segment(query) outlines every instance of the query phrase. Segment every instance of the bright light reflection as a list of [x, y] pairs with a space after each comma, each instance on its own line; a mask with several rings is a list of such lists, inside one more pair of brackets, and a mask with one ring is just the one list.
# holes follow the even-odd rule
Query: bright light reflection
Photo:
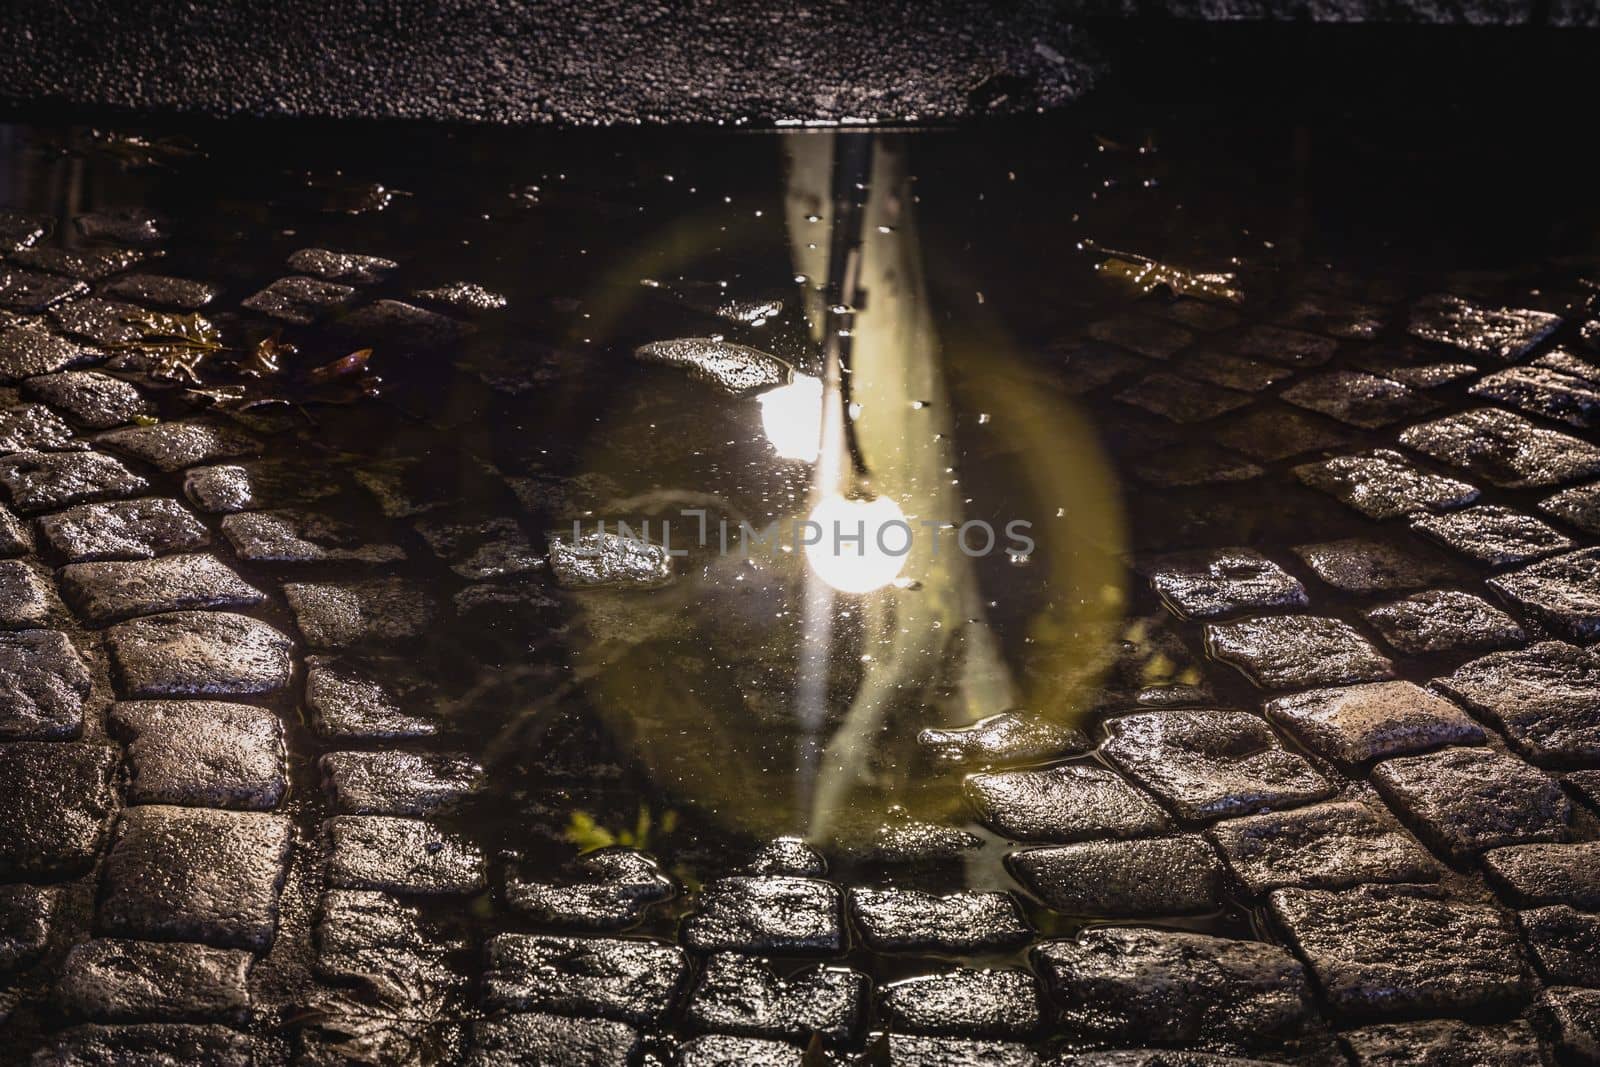
[[791, 383], [773, 389], [756, 397], [761, 405], [762, 425], [767, 438], [780, 457], [813, 463], [818, 457], [823, 405], [823, 383], [819, 378], [797, 374]]
[[805, 545], [807, 561], [815, 574], [836, 591], [855, 594], [870, 592], [888, 585], [898, 577], [906, 562], [912, 535], [901, 508], [887, 496], [864, 501], [832, 495], [823, 499], [811, 513], [809, 520], [822, 530], [819, 541]]

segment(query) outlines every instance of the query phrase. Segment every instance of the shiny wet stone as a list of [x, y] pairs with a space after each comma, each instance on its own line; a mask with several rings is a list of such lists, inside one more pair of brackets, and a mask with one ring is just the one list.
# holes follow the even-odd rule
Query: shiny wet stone
[[828, 864], [823, 855], [800, 837], [787, 836], [775, 838], [761, 846], [742, 870], [747, 874], [781, 874], [823, 878], [828, 870]]
[[1531, 365], [1510, 368], [1487, 376], [1471, 388], [1471, 395], [1491, 399], [1526, 412], [1582, 428], [1592, 427], [1600, 417], [1600, 367], [1559, 351], [1548, 356], [1542, 357]]
[[218, 1067], [254, 1067], [266, 1053], [259, 1039], [220, 1024], [145, 1023], [122, 1025], [91, 1024], [71, 1027], [52, 1035], [36, 1055], [35, 1067], [86, 1067], [97, 1064], [149, 1064], [155, 1067], [183, 1064], [209, 1064]]
[[1165, 916], [1210, 911], [1219, 907], [1221, 869], [1213, 848], [1198, 836], [1149, 840], [1092, 842], [1024, 849], [1011, 855], [1007, 861], [1020, 883], [1053, 910], [1072, 916], [1112, 917]]
[[471, 522], [451, 522], [425, 518], [418, 521], [417, 530], [432, 551], [462, 577], [475, 581], [525, 573], [542, 566], [543, 561], [514, 519], [494, 518]]
[[190, 469], [185, 475], [184, 492], [202, 512], [223, 513], [289, 507], [317, 502], [337, 495], [341, 490], [338, 482], [313, 465], [282, 461], [259, 461], [242, 464], [229, 464]]
[[59, 613], [59, 607], [50, 588], [35, 570], [27, 564], [19, 561], [2, 561], [0, 565], [0, 629], [21, 629], [38, 627], [46, 624]]
[[851, 1042], [865, 1023], [870, 981], [864, 974], [842, 967], [815, 965], [781, 976], [763, 958], [720, 952], [710, 957], [686, 1007], [685, 1019], [693, 1029], [806, 1043], [814, 1033], [835, 1046]]
[[379, 564], [399, 561], [407, 557], [404, 549], [394, 544], [369, 542], [355, 526], [317, 513], [294, 509], [226, 514], [221, 521], [223, 532], [241, 559], [257, 562], [297, 563], [334, 562]]
[[1440, 878], [1440, 867], [1410, 835], [1360, 801], [1337, 801], [1281, 812], [1270, 812], [1222, 822], [1210, 831], [1232, 874], [1252, 896], [1261, 896], [1281, 887], [1340, 889], [1367, 883], [1432, 882]]
[[386, 751], [378, 752], [330, 752], [319, 759], [325, 787], [332, 796], [334, 809], [341, 814], [422, 816], [457, 802], [476, 791], [481, 783], [483, 768], [464, 755]]
[[1042, 717], [1019, 711], [1001, 713], [984, 718], [968, 726], [943, 729], [925, 728], [918, 733], [918, 745], [941, 767], [980, 768], [1016, 763], [1035, 763], [1077, 755], [1093, 747], [1082, 730], [1052, 722]]
[[59, 890], [25, 884], [0, 886], [0, 973], [12, 971], [30, 964], [44, 952], [48, 944], [58, 909]]
[[1284, 807], [1326, 798], [1336, 789], [1303, 758], [1282, 748], [1264, 720], [1241, 711], [1199, 710], [1144, 713], [1119, 717], [1107, 722], [1109, 737], [1101, 750], [1103, 756], [1173, 807], [1185, 820], [1202, 821], [1249, 813], [1267, 807]]
[[708, 883], [699, 899], [696, 912], [685, 920], [682, 931], [683, 944], [697, 952], [735, 951], [792, 954], [841, 952], [845, 944], [840, 890], [830, 883], [814, 879], [785, 876], [733, 876]]
[[1149, 363], [1100, 342], [1053, 344], [1051, 350], [1063, 370], [1063, 388], [1073, 395], [1082, 395], [1127, 378], [1146, 369]]
[[1477, 374], [1479, 369], [1472, 364], [1457, 362], [1409, 363], [1381, 357], [1364, 361], [1358, 365], [1374, 373], [1415, 389], [1434, 389]]
[[1554, 987], [1546, 990], [1543, 997], [1543, 1005], [1553, 1025], [1557, 1047], [1560, 1051], [1562, 1062], [1589, 1064], [1600, 1062], [1600, 990], [1565, 987]]
[[451, 967], [446, 957], [465, 948], [463, 939], [440, 938], [430, 932], [417, 909], [388, 894], [372, 891], [331, 889], [325, 894], [315, 931], [316, 971], [325, 978], [354, 982], [365, 988], [376, 1002], [375, 1012], [427, 1018], [442, 1009], [446, 993], [459, 989], [465, 982]]
[[1285, 401], [1363, 429], [1374, 429], [1402, 420], [1422, 416], [1438, 408], [1438, 404], [1399, 382], [1372, 374], [1349, 371], [1331, 371], [1301, 380], [1279, 394]]
[[92, 940], [75, 946], [66, 957], [55, 990], [56, 1005], [69, 1017], [100, 1022], [241, 1020], [250, 1010], [251, 998], [246, 979], [253, 959], [249, 952], [190, 943], [117, 940]]
[[606, 1020], [580, 1019], [544, 1013], [529, 1012], [504, 1015], [474, 1022], [471, 1047], [466, 1063], [470, 1067], [614, 1067], [634, 1062], [640, 1047], [640, 1033], [628, 1024]]
[[55, 554], [67, 562], [151, 559], [161, 554], [206, 546], [210, 541], [209, 532], [180, 502], [168, 499], [150, 498], [79, 505], [37, 518], [36, 524], [44, 540]]
[[1356, 1019], [1472, 1011], [1514, 1002], [1525, 996], [1522, 969], [1515, 938], [1495, 908], [1451, 902], [1408, 890], [1367, 887], [1339, 892], [1298, 889], [1279, 890], [1270, 897], [1271, 912], [1308, 964], [1334, 1011], [1343, 1018]]
[[642, 1026], [658, 1022], [670, 1011], [687, 977], [689, 963], [678, 947], [653, 941], [501, 934], [491, 937], [486, 946], [488, 964], [484, 979], [484, 1003], [489, 1010], [545, 1011], [582, 1016], [598, 1016]]
[[1372, 778], [1386, 800], [1415, 831], [1436, 850], [1460, 860], [1488, 849], [1516, 844], [1557, 841], [1564, 837], [1572, 807], [1555, 781], [1517, 758], [1485, 748], [1453, 748], [1426, 755], [1400, 757], [1378, 764]]
[[129, 699], [142, 697], [255, 695], [274, 692], [287, 686], [291, 674], [290, 653], [293, 642], [268, 624], [237, 614], [212, 611], [184, 611], [138, 618], [109, 627], [106, 638], [121, 682], [121, 695]]
[[1455, 1020], [1434, 1020], [1414, 1023], [1379, 1024], [1345, 1032], [1340, 1036], [1352, 1053], [1358, 1067], [1524, 1067], [1542, 1067], [1545, 1061], [1534, 1033], [1525, 1023], [1519, 1022], [1498, 1026], [1479, 1026]]
[[0, 822], [7, 830], [0, 838], [0, 878], [51, 881], [84, 873], [95, 861], [116, 803], [110, 786], [119, 759], [115, 748], [106, 745], [53, 741], [39, 742], [25, 741], [0, 744]]
[[150, 464], [165, 472], [230, 458], [253, 455], [260, 451], [260, 441], [243, 431], [227, 425], [205, 421], [167, 422], [110, 431], [97, 436], [96, 442]]
[[1484, 855], [1484, 865], [1492, 881], [1503, 889], [1515, 903], [1523, 907], [1563, 904], [1591, 911], [1600, 909], [1600, 842], [1579, 842], [1562, 844], [1531, 844], [1493, 850]]
[[328, 882], [338, 888], [379, 890], [403, 894], [426, 895], [458, 895], [478, 892], [486, 886], [486, 861], [479, 849], [438, 826], [418, 819], [382, 816], [342, 815], [328, 819], [324, 825], [329, 846]]
[[134, 386], [120, 379], [93, 371], [63, 371], [27, 379], [24, 386], [27, 393], [66, 413], [75, 423], [90, 429], [107, 429], [121, 425], [150, 412], [152, 406]]
[[133, 267], [145, 258], [145, 253], [132, 249], [66, 249], [42, 247], [24, 249], [11, 254], [8, 258], [20, 265], [86, 281], [97, 281]]
[[414, 291], [413, 296], [418, 300], [468, 315], [481, 314], [506, 308], [508, 302], [505, 296], [475, 283], [458, 281], [436, 287]]
[[62, 594], [81, 618], [94, 625], [103, 625], [136, 616], [205, 608], [238, 608], [255, 606], [265, 601], [265, 594], [239, 577], [237, 573], [213, 556], [202, 554], [179, 554], [147, 560], [74, 563], [60, 571]]
[[394, 664], [379, 664], [374, 668], [335, 657], [309, 656], [307, 660], [306, 705], [312, 716], [312, 725], [319, 736], [328, 740], [385, 740], [428, 737], [439, 732], [440, 722], [409, 710], [406, 688], [394, 683]]
[[562, 927], [602, 930], [627, 928], [640, 922], [651, 905], [675, 897], [677, 886], [651, 857], [626, 847], [608, 847], [580, 856], [568, 865], [560, 882], [528, 881], [509, 874], [506, 881], [505, 899], [512, 908], [540, 922]]
[[1254, 399], [1250, 394], [1197, 382], [1164, 372], [1157, 372], [1146, 377], [1134, 385], [1116, 394], [1118, 400], [1182, 424], [1202, 422], [1248, 405]]
[[1481, 743], [1486, 735], [1476, 722], [1455, 704], [1410, 682], [1394, 681], [1314, 690], [1270, 700], [1265, 707], [1266, 715], [1308, 749], [1348, 768], [1392, 756], [1412, 754], [1447, 745]]
[[841, 851], [853, 859], [864, 863], [909, 866], [937, 864], [945, 861], [958, 860], [982, 846], [982, 838], [957, 827], [914, 818], [903, 812], [891, 812], [887, 819], [859, 822], [847, 828], [843, 826], [837, 844]]
[[1012, 970], [958, 968], [947, 972], [904, 979], [882, 988], [878, 998], [879, 1009], [892, 1031], [963, 1037], [1023, 1038], [1038, 1030], [1045, 1019], [1037, 982], [1030, 973]]
[[183, 311], [196, 311], [208, 305], [219, 294], [217, 289], [204, 283], [165, 275], [145, 274], [125, 274], [105, 286], [103, 290], [106, 294], [136, 303]]
[[116, 459], [93, 452], [32, 452], [0, 458], [0, 481], [9, 491], [12, 504], [19, 512], [32, 513], [58, 509], [70, 505], [135, 495], [148, 489], [150, 483]]
[[88, 286], [82, 282], [49, 274], [0, 267], [0, 308], [27, 314], [39, 313], [66, 300], [88, 294]]
[[667, 584], [672, 578], [671, 560], [665, 547], [610, 533], [590, 532], [576, 539], [551, 536], [548, 541], [550, 567], [557, 584], [572, 589], [608, 588], [653, 588]]
[[1451, 571], [1443, 562], [1433, 556], [1387, 542], [1364, 538], [1349, 539], [1297, 546], [1294, 551], [1321, 580], [1336, 589], [1355, 594], [1371, 594], [1385, 591], [1414, 589], [1448, 579]]
[[142, 339], [151, 312], [136, 305], [120, 301], [107, 300], [96, 296], [74, 301], [53, 309], [51, 316], [63, 332], [98, 345], [113, 347]]
[[1385, 680], [1394, 676], [1393, 664], [1356, 630], [1338, 619], [1311, 616], [1260, 616], [1231, 622], [1207, 624], [1205, 635], [1207, 648], [1217, 659], [1233, 665], [1260, 688], [1281, 690]]
[[1490, 579], [1488, 584], [1503, 596], [1542, 619], [1551, 628], [1580, 641], [1588, 642], [1600, 638], [1600, 548], [1586, 548], [1542, 561]]
[[1600, 710], [1593, 697], [1600, 688], [1600, 658], [1590, 651], [1561, 642], [1543, 642], [1521, 651], [1496, 653], [1474, 660], [1434, 683], [1470, 707], [1486, 715], [1506, 731], [1513, 745], [1535, 762], [1547, 766], [1589, 763], [1600, 756]]
[[9, 510], [0, 505], [0, 556], [12, 556], [30, 553], [33, 548], [33, 541], [27, 530]]
[[890, 1034], [887, 1040], [890, 1067], [1038, 1067], [1042, 1062], [1027, 1045], [1009, 1041], [998, 1041], [902, 1034]]
[[1573, 548], [1572, 540], [1536, 518], [1496, 505], [1482, 505], [1447, 514], [1420, 516], [1412, 520], [1412, 527], [1469, 558], [1486, 565], [1499, 566], [1534, 560]]
[[310, 325], [349, 303], [356, 296], [356, 290], [340, 283], [303, 276], [291, 276], [279, 279], [241, 302], [243, 307], [294, 325]]
[[63, 451], [83, 448], [82, 444], [74, 439], [73, 431], [63, 420], [47, 407], [39, 404], [19, 404], [0, 412], [0, 453], [11, 453], [35, 451]]
[[721, 1034], [707, 1034], [682, 1043], [677, 1049], [675, 1062], [680, 1067], [803, 1067], [805, 1050], [792, 1044], [776, 1040]]
[[1149, 567], [1151, 585], [1174, 612], [1185, 618], [1213, 618], [1244, 611], [1278, 608], [1304, 607], [1308, 602], [1304, 588], [1300, 581], [1254, 549], [1232, 548], [1203, 553], [1192, 553], [1155, 560]]
[[1600, 987], [1600, 917], [1564, 904], [1519, 911], [1517, 918], [1523, 936], [1540, 971], [1550, 983]]
[[1327, 493], [1370, 518], [1387, 519], [1422, 511], [1442, 511], [1464, 506], [1476, 500], [1480, 491], [1465, 482], [1423, 471], [1397, 452], [1385, 448], [1369, 452], [1339, 457], [1294, 468], [1293, 472], [1304, 484]]
[[390, 272], [398, 267], [398, 263], [381, 257], [322, 249], [310, 248], [296, 251], [288, 257], [287, 265], [300, 275], [312, 275], [330, 281], [353, 285], [374, 283], [382, 280]]
[[274, 713], [246, 705], [209, 701], [139, 701], [118, 703], [111, 708], [110, 728], [126, 742], [130, 778], [127, 789], [129, 803], [216, 807], [249, 810], [272, 810], [286, 791], [283, 729]]
[[289, 857], [292, 824], [282, 816], [198, 808], [152, 805], [126, 808], [118, 824], [115, 841], [104, 866], [97, 930], [113, 936], [155, 940], [191, 940], [222, 947], [263, 951], [271, 944], [276, 929], [279, 897]]
[[0, 381], [11, 382], [57, 372], [103, 359], [104, 354], [39, 328], [23, 325], [0, 330]]
[[1560, 520], [1584, 532], [1600, 534], [1600, 482], [1564, 490], [1551, 496], [1540, 503], [1540, 509]]
[[1561, 324], [1560, 316], [1535, 310], [1487, 306], [1450, 295], [1438, 294], [1419, 301], [1411, 313], [1409, 332], [1415, 337], [1455, 347], [1471, 354], [1512, 362], [1517, 361]]
[[1499, 649], [1523, 644], [1528, 636], [1514, 618], [1477, 596], [1454, 590], [1429, 590], [1364, 611], [1363, 616], [1391, 646], [1402, 653], [1418, 655]]
[[1311, 452], [1319, 452], [1341, 447], [1349, 443], [1350, 435], [1338, 426], [1324, 419], [1279, 407], [1256, 407], [1239, 415], [1215, 429], [1215, 438], [1219, 443], [1258, 462], [1274, 462]]
[[1042, 941], [1029, 955], [1059, 1009], [1063, 1031], [1099, 1044], [1274, 1048], [1301, 1035], [1311, 1019], [1311, 994], [1302, 965], [1286, 950], [1276, 945], [1172, 930], [1134, 927], [1099, 927], [1086, 930], [1073, 939]]
[[1174, 323], [1143, 315], [1129, 314], [1092, 323], [1085, 332], [1093, 340], [1115, 345], [1149, 358], [1167, 360], [1194, 342], [1195, 336], [1188, 330]]
[[339, 649], [369, 642], [385, 642], [417, 637], [431, 625], [437, 613], [437, 605], [429, 595], [404, 580], [391, 578], [345, 583], [286, 583], [284, 591], [300, 631], [313, 648]]
[[878, 952], [931, 952], [950, 955], [965, 955], [1016, 947], [1027, 942], [1031, 933], [1014, 898], [1008, 893], [966, 891], [940, 895], [912, 889], [889, 888], [885, 889], [853, 888], [848, 891], [849, 911], [867, 946]]
[[1481, 408], [1411, 427], [1399, 435], [1403, 445], [1503, 488], [1556, 487], [1600, 473], [1600, 448], [1570, 435], [1536, 425], [1528, 419], [1497, 409]]
[[966, 793], [984, 823], [998, 833], [1016, 840], [1072, 842], [1110, 837], [1131, 837], [1160, 831], [1168, 825], [1166, 817], [1151, 798], [1111, 771], [1091, 765], [1069, 765], [1043, 770], [1023, 770], [973, 775], [966, 780]]

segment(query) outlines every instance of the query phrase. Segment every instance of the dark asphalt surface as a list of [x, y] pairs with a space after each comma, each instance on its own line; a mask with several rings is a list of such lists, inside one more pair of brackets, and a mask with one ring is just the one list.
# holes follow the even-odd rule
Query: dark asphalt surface
[[761, 123], [804, 121], [904, 121], [1058, 105], [1080, 94], [1092, 78], [1085, 48], [1047, 0], [1000, 4], [969, 0], [898, 3], [794, 2], [770, 5], [727, 0], [700, 3], [570, 2], [321, 3], [316, 0], [238, 4], [165, 0], [139, 5], [24, 0], [0, 10], [0, 99], [209, 114], [440, 120], [504, 124]]

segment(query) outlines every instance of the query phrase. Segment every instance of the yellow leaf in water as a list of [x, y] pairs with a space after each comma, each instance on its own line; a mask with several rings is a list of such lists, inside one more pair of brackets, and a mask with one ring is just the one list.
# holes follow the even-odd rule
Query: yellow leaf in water
[[1109, 257], [1096, 267], [1103, 274], [1124, 281], [1145, 293], [1164, 286], [1178, 295], [1241, 304], [1245, 294], [1235, 286], [1236, 276], [1231, 273], [1196, 272], [1134, 253], [1100, 249]]

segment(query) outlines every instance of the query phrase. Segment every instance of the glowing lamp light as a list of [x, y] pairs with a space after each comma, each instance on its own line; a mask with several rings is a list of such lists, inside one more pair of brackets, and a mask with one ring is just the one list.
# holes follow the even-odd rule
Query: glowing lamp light
[[790, 383], [765, 392], [756, 397], [760, 404], [763, 429], [775, 452], [782, 458], [813, 462], [818, 458], [823, 408], [823, 382], [818, 378], [797, 374]]
[[831, 495], [822, 500], [811, 513], [805, 552], [808, 564], [817, 577], [837, 591], [854, 594], [871, 592], [893, 583], [904, 567], [911, 546], [912, 534], [901, 507], [887, 497], [863, 500]]

